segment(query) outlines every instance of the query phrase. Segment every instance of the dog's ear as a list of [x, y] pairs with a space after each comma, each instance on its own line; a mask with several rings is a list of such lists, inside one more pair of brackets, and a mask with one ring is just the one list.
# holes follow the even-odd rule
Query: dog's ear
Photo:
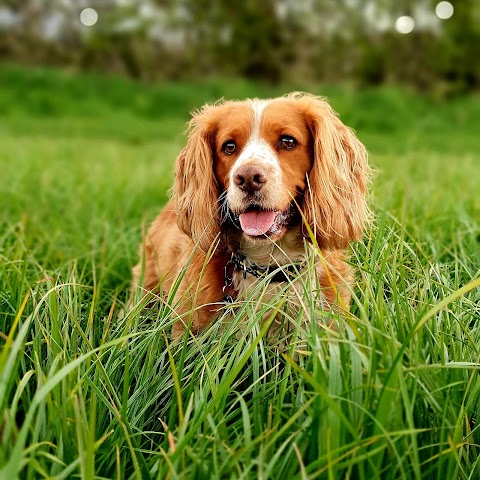
[[371, 216], [365, 199], [369, 183], [370, 171], [367, 161], [367, 153], [363, 145], [349, 128], [344, 125], [330, 106], [320, 98], [306, 95], [297, 99], [304, 103], [306, 117], [313, 137], [314, 161], [312, 169], [308, 175], [308, 183], [302, 209], [304, 216], [321, 248], [345, 248], [350, 241], [360, 239], [366, 222]]
[[198, 112], [194, 114], [189, 124], [189, 134], [187, 143], [176, 160], [175, 175], [173, 194], [177, 215], [177, 222], [180, 229], [197, 243], [204, 252], [208, 251], [219, 231], [219, 209], [218, 200], [219, 192], [213, 169], [213, 153], [212, 148], [216, 132], [216, 122], [215, 107], [206, 105]]

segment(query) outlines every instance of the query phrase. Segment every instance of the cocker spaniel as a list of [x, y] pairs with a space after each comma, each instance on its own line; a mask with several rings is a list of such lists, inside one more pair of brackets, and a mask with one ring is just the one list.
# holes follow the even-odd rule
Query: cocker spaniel
[[287, 96], [268, 100], [227, 101], [202, 107], [190, 120], [188, 141], [176, 161], [173, 197], [152, 224], [141, 249], [142, 260], [134, 269], [134, 287], [141, 287], [147, 292], [168, 294], [174, 284], [179, 319], [172, 327], [172, 336], [177, 337], [185, 331], [188, 321], [192, 332], [197, 333], [206, 328], [218, 314], [221, 304], [244, 298], [251, 287], [268, 275], [271, 284], [293, 283], [292, 276], [301, 275], [309, 249], [321, 252], [322, 259], [314, 269], [324, 309], [349, 306], [352, 275], [345, 250], [349, 242], [360, 239], [369, 213], [366, 201], [369, 173], [366, 150], [351, 130], [342, 123], [329, 105], [321, 98], [307, 94], [294, 93]]

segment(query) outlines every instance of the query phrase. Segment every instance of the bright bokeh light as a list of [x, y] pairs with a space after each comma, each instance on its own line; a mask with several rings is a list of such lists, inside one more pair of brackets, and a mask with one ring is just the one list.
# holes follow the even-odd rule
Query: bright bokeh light
[[437, 4], [435, 11], [436, 15], [441, 19], [444, 20], [451, 18], [454, 12], [454, 8], [452, 4], [450, 2], [446, 1], [442, 1]]
[[401, 16], [396, 20], [395, 24], [395, 28], [399, 33], [403, 34], [407, 34], [412, 32], [415, 26], [415, 23], [412, 17], [408, 16]]
[[98, 18], [98, 14], [96, 10], [92, 8], [86, 8], [80, 12], [80, 20], [82, 24], [89, 27], [95, 25], [97, 22]]

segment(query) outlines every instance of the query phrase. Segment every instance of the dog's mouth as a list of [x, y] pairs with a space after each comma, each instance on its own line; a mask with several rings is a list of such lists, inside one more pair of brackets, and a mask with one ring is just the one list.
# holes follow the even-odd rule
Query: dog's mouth
[[284, 211], [274, 210], [265, 210], [258, 208], [251, 208], [238, 215], [240, 226], [242, 230], [247, 236], [259, 238], [273, 236], [280, 234], [288, 222], [290, 215], [290, 207]]

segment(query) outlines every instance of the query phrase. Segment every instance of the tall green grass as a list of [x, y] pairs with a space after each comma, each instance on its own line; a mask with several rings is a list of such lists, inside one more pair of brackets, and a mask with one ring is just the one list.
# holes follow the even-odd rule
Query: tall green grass
[[[0, 478], [363, 478], [451, 478], [474, 479], [479, 477], [480, 321], [480, 205], [477, 190], [480, 183], [478, 121], [480, 98], [473, 97], [444, 104], [391, 89], [354, 92], [337, 87], [315, 88], [312, 93], [326, 94], [370, 150], [372, 164], [377, 170], [372, 199], [377, 221], [361, 243], [352, 246], [352, 263], [358, 271], [350, 319], [333, 318], [337, 330], [314, 325], [300, 335], [306, 345], [297, 345], [294, 331], [287, 349], [266, 342], [258, 317], [284, 305], [281, 298], [266, 305], [255, 296], [240, 305], [234, 321], [220, 329], [221, 320], [200, 336], [172, 344], [168, 331], [176, 317], [170, 300], [145, 313], [140, 302], [121, 319], [117, 313], [123, 308], [142, 230], [165, 202], [172, 177], [172, 164], [184, 141], [183, 132], [189, 111], [217, 97], [271, 96], [284, 92], [237, 81], [209, 80], [193, 85], [139, 85], [119, 79], [2, 67], [0, 74], [2, 120], [0, 134]], [[312, 296], [305, 296], [303, 316], [322, 317]]]

